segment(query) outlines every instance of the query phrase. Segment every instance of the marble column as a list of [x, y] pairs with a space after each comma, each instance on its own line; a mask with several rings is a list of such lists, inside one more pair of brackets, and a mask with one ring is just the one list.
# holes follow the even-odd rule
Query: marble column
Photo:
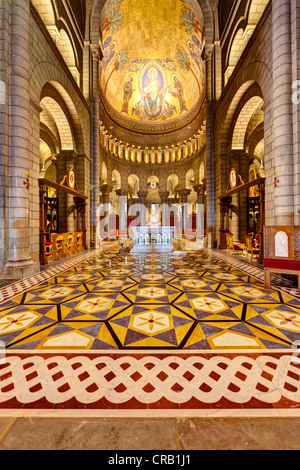
[[30, 255], [30, 231], [29, 212], [30, 190], [30, 94], [29, 90], [30, 76], [30, 0], [11, 0], [11, 34], [9, 90], [10, 97], [9, 122], [9, 185], [8, 232], [9, 236], [8, 259], [2, 276], [7, 279], [18, 279], [28, 276], [33, 273], [36, 269]]
[[273, 57], [273, 161], [279, 183], [274, 189], [274, 217], [275, 225], [294, 225], [294, 203], [293, 170], [293, 125], [292, 102], [292, 65], [291, 32], [291, 5], [290, 1], [284, 0], [272, 0], [272, 35]]

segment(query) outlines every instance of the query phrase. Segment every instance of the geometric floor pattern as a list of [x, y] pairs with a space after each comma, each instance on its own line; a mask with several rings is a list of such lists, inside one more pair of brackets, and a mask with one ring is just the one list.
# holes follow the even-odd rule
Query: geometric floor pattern
[[204, 252], [190, 254], [182, 260], [169, 255], [131, 255], [125, 256], [106, 254], [95, 255], [79, 264], [30, 290], [0, 304], [0, 340], [6, 349], [47, 349], [62, 350], [67, 348], [93, 350], [123, 350], [142, 349], [187, 350], [250, 349], [266, 349], [291, 348], [300, 338], [300, 301], [280, 290], [266, 290], [261, 282], [221, 260]]
[[151, 255], [120, 255], [116, 253], [94, 252], [32, 287], [0, 303], [0, 389], [0, 414], [15, 412], [19, 413], [81, 410], [113, 414], [126, 410], [143, 415], [145, 411], [153, 413], [187, 411], [193, 415], [203, 411], [223, 410], [275, 412], [300, 411], [300, 364], [297, 347], [300, 343], [300, 300], [280, 289], [266, 290], [262, 281], [231, 263], [204, 250], [190, 253], [184, 257], [175, 257], [169, 254]]

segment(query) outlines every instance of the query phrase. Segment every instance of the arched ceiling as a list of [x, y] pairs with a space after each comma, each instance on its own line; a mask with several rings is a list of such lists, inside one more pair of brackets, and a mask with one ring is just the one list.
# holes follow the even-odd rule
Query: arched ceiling
[[198, 3], [191, 0], [164, 0], [160, 3], [156, 0], [109, 0], [102, 11], [100, 23], [102, 58], [100, 65], [100, 95], [105, 109], [112, 121], [121, 128], [148, 134], [153, 132], [159, 134], [188, 126], [198, 116], [205, 97], [205, 64], [202, 57], [203, 47], [203, 17]]

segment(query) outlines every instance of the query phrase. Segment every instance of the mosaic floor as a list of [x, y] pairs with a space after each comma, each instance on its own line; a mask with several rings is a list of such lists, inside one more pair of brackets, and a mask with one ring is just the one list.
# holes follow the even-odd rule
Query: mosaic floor
[[300, 302], [292, 296], [278, 290], [266, 290], [261, 282], [221, 260], [212, 257], [205, 252], [179, 259], [169, 255], [156, 256], [148, 255], [125, 256], [106, 254], [95, 255], [79, 264], [30, 290], [0, 304], [0, 339], [7, 349], [56, 349], [75, 348], [91, 350], [122, 349], [196, 349], [213, 350], [223, 348], [244, 348], [265, 349], [290, 348], [300, 337]]
[[104, 412], [116, 410], [152, 410], [168, 412], [172, 410], [235, 409], [240, 410], [300, 409], [300, 366], [296, 349], [300, 340], [300, 302], [297, 297], [278, 289], [265, 290], [261, 277], [262, 272], [249, 267], [242, 270], [224, 256], [217, 256], [206, 251], [192, 252], [183, 258], [170, 255], [121, 255], [111, 252], [89, 253], [41, 275], [32, 284], [27, 280], [2, 292], [3, 297], [0, 308], [0, 413], [9, 410], [100, 410]]

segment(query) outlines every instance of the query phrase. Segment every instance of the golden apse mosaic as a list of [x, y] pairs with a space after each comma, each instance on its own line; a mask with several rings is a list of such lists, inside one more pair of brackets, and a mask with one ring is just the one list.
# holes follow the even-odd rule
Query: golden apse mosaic
[[165, 0], [159, 3], [154, 0], [140, 0], [136, 2], [132, 0], [121, 0], [109, 10], [105, 9], [102, 28], [102, 47], [103, 57], [100, 68], [100, 86], [103, 95], [114, 110], [123, 118], [128, 118], [129, 122], [140, 121], [155, 124], [178, 119], [193, 110], [204, 99], [205, 69], [205, 64], [202, 57], [203, 49], [203, 38], [200, 23], [196, 15], [185, 2], [177, 0]]

